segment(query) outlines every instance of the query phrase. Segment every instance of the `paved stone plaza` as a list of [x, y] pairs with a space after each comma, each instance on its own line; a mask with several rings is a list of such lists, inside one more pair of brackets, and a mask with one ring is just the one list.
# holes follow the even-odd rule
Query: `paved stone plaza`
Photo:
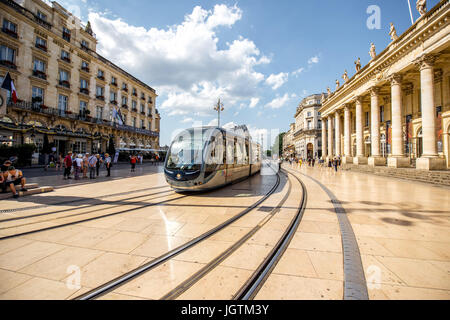
[[[0, 299], [72, 299], [150, 261], [214, 228], [261, 198], [274, 183], [275, 175], [258, 175], [247, 181], [205, 194], [176, 194], [168, 188], [163, 175], [157, 167], [144, 166], [135, 177], [126, 176], [126, 168], [116, 170], [125, 176], [121, 178], [59, 188], [50, 193], [25, 197], [19, 201], [1, 200], [0, 235]], [[450, 197], [449, 188], [351, 172], [335, 172], [327, 168], [295, 168], [285, 164], [285, 170], [298, 176], [305, 185], [307, 192], [307, 205], [298, 229], [288, 248], [255, 299], [343, 299], [345, 280], [341, 231], [333, 204], [319, 183], [329, 189], [342, 204], [350, 221], [358, 244], [370, 299], [450, 299], [450, 257], [449, 252], [450, 232]], [[259, 206], [218, 233], [102, 297], [100, 299], [230, 299], [257, 268], [277, 242], [295, 214], [302, 192], [299, 181], [284, 175], [275, 193]], [[206, 268], [220, 254], [227, 251], [249, 231], [257, 225], [262, 227], [246, 241], [186, 290], [173, 293], [186, 280]], [[284, 197], [286, 201], [273, 216], [267, 208], [276, 207]], [[73, 280], [73, 270], [79, 270], [79, 288]]]

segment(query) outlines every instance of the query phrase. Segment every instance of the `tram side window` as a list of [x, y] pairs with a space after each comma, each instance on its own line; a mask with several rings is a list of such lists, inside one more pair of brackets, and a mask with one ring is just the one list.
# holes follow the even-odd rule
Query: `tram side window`
[[217, 153], [217, 145], [215, 137], [212, 137], [207, 147], [207, 150], [208, 154], [206, 154], [205, 169], [205, 178], [209, 176], [216, 170], [217, 166], [217, 161], [216, 157]]
[[236, 138], [235, 143], [236, 141], [236, 150], [235, 159], [236, 159], [235, 163], [239, 166], [240, 166], [244, 165], [245, 161], [245, 149], [243, 143], [243, 141], [238, 141]]
[[249, 142], [247, 139], [245, 142], [245, 164], [248, 165], [249, 163], [249, 154], [250, 156]]

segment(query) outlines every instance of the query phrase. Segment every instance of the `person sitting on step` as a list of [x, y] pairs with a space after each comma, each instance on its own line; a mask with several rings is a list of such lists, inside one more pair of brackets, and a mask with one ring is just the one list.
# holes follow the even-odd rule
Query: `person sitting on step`
[[11, 166], [10, 166], [7, 171], [2, 174], [4, 181], [5, 191], [7, 187], [10, 187], [11, 191], [13, 194], [14, 198], [18, 198], [19, 194], [16, 189], [15, 186], [20, 184], [21, 186], [21, 191], [26, 193], [27, 189], [25, 187], [26, 182], [26, 178], [23, 175], [22, 171], [15, 169], [15, 167]]

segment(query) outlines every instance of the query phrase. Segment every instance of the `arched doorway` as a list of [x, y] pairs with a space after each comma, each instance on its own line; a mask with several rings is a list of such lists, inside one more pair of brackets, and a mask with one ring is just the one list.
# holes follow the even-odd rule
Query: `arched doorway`
[[313, 159], [314, 157], [314, 147], [312, 143], [308, 143], [307, 146], [307, 159]]

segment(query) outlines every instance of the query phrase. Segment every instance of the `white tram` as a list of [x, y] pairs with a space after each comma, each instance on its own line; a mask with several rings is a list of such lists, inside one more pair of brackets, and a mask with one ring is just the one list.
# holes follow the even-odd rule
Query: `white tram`
[[171, 187], [177, 191], [204, 191], [221, 187], [247, 178], [261, 171], [261, 145], [252, 141], [246, 125], [236, 127], [231, 130], [215, 127], [203, 127], [188, 129], [178, 134], [172, 143], [167, 155], [164, 169], [166, 180]]

